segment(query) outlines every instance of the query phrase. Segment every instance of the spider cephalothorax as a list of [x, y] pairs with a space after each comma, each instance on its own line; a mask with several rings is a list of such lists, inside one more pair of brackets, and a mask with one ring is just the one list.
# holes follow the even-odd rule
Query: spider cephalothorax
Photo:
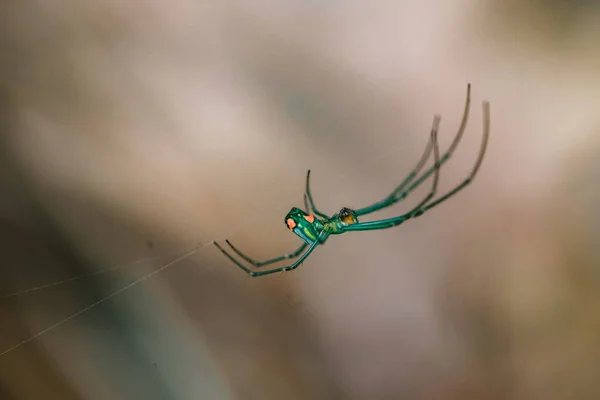
[[[464, 132], [468, 118], [470, 102], [470, 85], [468, 85], [466, 102], [461, 124], [455, 137], [447, 151], [440, 156], [437, 139], [437, 133], [440, 117], [436, 116], [431, 130], [430, 141], [417, 165], [395, 189], [385, 198], [366, 207], [354, 210], [345, 207], [337, 214], [330, 217], [316, 208], [309, 188], [310, 169], [307, 174], [304, 199], [306, 211], [293, 207], [284, 219], [286, 226], [304, 241], [295, 251], [263, 261], [257, 261], [249, 257], [235, 247], [228, 240], [227, 243], [237, 255], [255, 267], [259, 267], [283, 260], [299, 257], [292, 265], [263, 271], [253, 271], [239, 261], [221, 247], [218, 243], [214, 243], [226, 257], [251, 276], [261, 276], [297, 268], [312, 252], [317, 246], [323, 244], [329, 236], [354, 231], [361, 231], [385, 229], [397, 226], [408, 220], [419, 216], [453, 196], [472, 182], [482, 162], [488, 142], [490, 119], [489, 103], [483, 102], [483, 125], [484, 131], [480, 152], [470, 175], [458, 185], [444, 195], [434, 199], [437, 189], [440, 167], [450, 159]], [[426, 197], [410, 210], [396, 217], [359, 223], [358, 217], [378, 211], [393, 205], [404, 199], [433, 174], [432, 185]], [[433, 165], [421, 174], [422, 168], [430, 157], [432, 148], [434, 156]], [[302, 253], [308, 245], [308, 250]]]
[[355, 211], [349, 208], [343, 207], [338, 214], [338, 219], [339, 217], [340, 221], [347, 225], [358, 223], [358, 219], [357, 215]]

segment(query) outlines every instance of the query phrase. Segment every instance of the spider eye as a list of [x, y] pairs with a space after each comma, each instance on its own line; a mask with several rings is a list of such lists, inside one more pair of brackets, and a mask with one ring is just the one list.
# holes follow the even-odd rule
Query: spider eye
[[291, 218], [289, 218], [286, 220], [286, 224], [289, 229], [292, 230], [297, 226], [296, 222]]
[[307, 221], [312, 224], [313, 223], [315, 219], [314, 215], [306, 215], [305, 214], [304, 219]]

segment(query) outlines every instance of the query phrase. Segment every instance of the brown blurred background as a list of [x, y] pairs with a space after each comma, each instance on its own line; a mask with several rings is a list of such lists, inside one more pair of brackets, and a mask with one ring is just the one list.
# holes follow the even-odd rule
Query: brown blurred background
[[[600, 215], [600, 1], [406, 1], [402, 2], [280, 1], [55, 1], [7, 0], [0, 14], [0, 182], [0, 399], [600, 399]], [[328, 214], [343, 206], [360, 207], [385, 197], [415, 165], [426, 143], [433, 114], [442, 114], [440, 144], [446, 149], [459, 125], [467, 81], [473, 84], [471, 118], [462, 145], [441, 172], [440, 191], [449, 190], [470, 172], [481, 140], [481, 101], [491, 102], [492, 128], [487, 155], [475, 183], [440, 207], [395, 229], [333, 237], [294, 272], [251, 280], [211, 245], [131, 287], [127, 287], [200, 244], [227, 238], [256, 258], [268, 258], [297, 248], [299, 241], [281, 222], [291, 206], [301, 206], [305, 173], [310, 167], [316, 205]], [[427, 192], [426, 184], [404, 202], [366, 219], [400, 215]], [[12, 295], [63, 280], [68, 282]]]

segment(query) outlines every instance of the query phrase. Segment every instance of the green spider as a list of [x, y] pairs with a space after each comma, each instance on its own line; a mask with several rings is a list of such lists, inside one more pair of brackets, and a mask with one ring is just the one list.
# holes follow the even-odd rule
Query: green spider
[[[488, 142], [490, 126], [490, 110], [488, 101], [483, 102], [483, 137], [480, 152], [471, 173], [464, 181], [444, 195], [430, 202], [435, 195], [439, 179], [440, 166], [450, 158], [461, 139], [467, 123], [470, 106], [470, 83], [467, 87], [466, 102], [462, 120], [458, 131], [448, 150], [440, 157], [437, 138], [440, 116], [435, 116], [429, 142], [419, 162], [398, 187], [382, 200], [363, 208], [355, 210], [344, 207], [336, 214], [330, 217], [317, 209], [314, 204], [309, 185], [310, 169], [307, 174], [304, 198], [305, 211], [295, 207], [285, 216], [285, 225], [305, 242], [293, 252], [262, 261], [257, 261], [247, 256], [226, 240], [227, 243], [235, 253], [250, 264], [257, 268], [287, 259], [296, 258], [309, 246], [307, 251], [290, 266], [261, 271], [254, 271], [248, 268], [226, 251], [216, 242], [213, 243], [222, 253], [240, 268], [253, 277], [294, 270], [320, 245], [324, 244], [330, 235], [342, 234], [346, 232], [386, 229], [397, 226], [409, 219], [417, 217], [454, 195], [467, 186], [474, 178], [482, 162]], [[388, 207], [404, 199], [433, 173], [434, 176], [432, 186], [426, 197], [417, 205], [409, 211], [397, 217], [360, 223], [357, 218]], [[417, 178], [420, 171], [429, 157], [433, 147], [434, 165]]]

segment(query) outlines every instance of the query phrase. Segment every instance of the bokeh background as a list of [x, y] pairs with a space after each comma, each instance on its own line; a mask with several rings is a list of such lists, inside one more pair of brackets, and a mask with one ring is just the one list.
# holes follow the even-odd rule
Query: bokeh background
[[[4, 0], [0, 17], [0, 180], [0, 399], [600, 399], [600, 73], [600, 2], [579, 0], [391, 1], [140, 1]], [[281, 222], [291, 206], [301, 206], [305, 173], [310, 167], [316, 204], [328, 214], [380, 200], [400, 182], [417, 161], [426, 144], [433, 115], [441, 114], [440, 146], [447, 148], [460, 122], [467, 81], [473, 84], [471, 117], [463, 142], [441, 173], [440, 191], [451, 189], [469, 173], [481, 142], [481, 101], [491, 102], [492, 128], [487, 155], [474, 183], [447, 203], [395, 229], [333, 237], [294, 272], [253, 280], [229, 262], [209, 242], [227, 238], [258, 259], [296, 249], [300, 241]], [[400, 215], [427, 192], [426, 184], [405, 201], [371, 218]], [[172, 265], [168, 264], [200, 245], [198, 252]]]

